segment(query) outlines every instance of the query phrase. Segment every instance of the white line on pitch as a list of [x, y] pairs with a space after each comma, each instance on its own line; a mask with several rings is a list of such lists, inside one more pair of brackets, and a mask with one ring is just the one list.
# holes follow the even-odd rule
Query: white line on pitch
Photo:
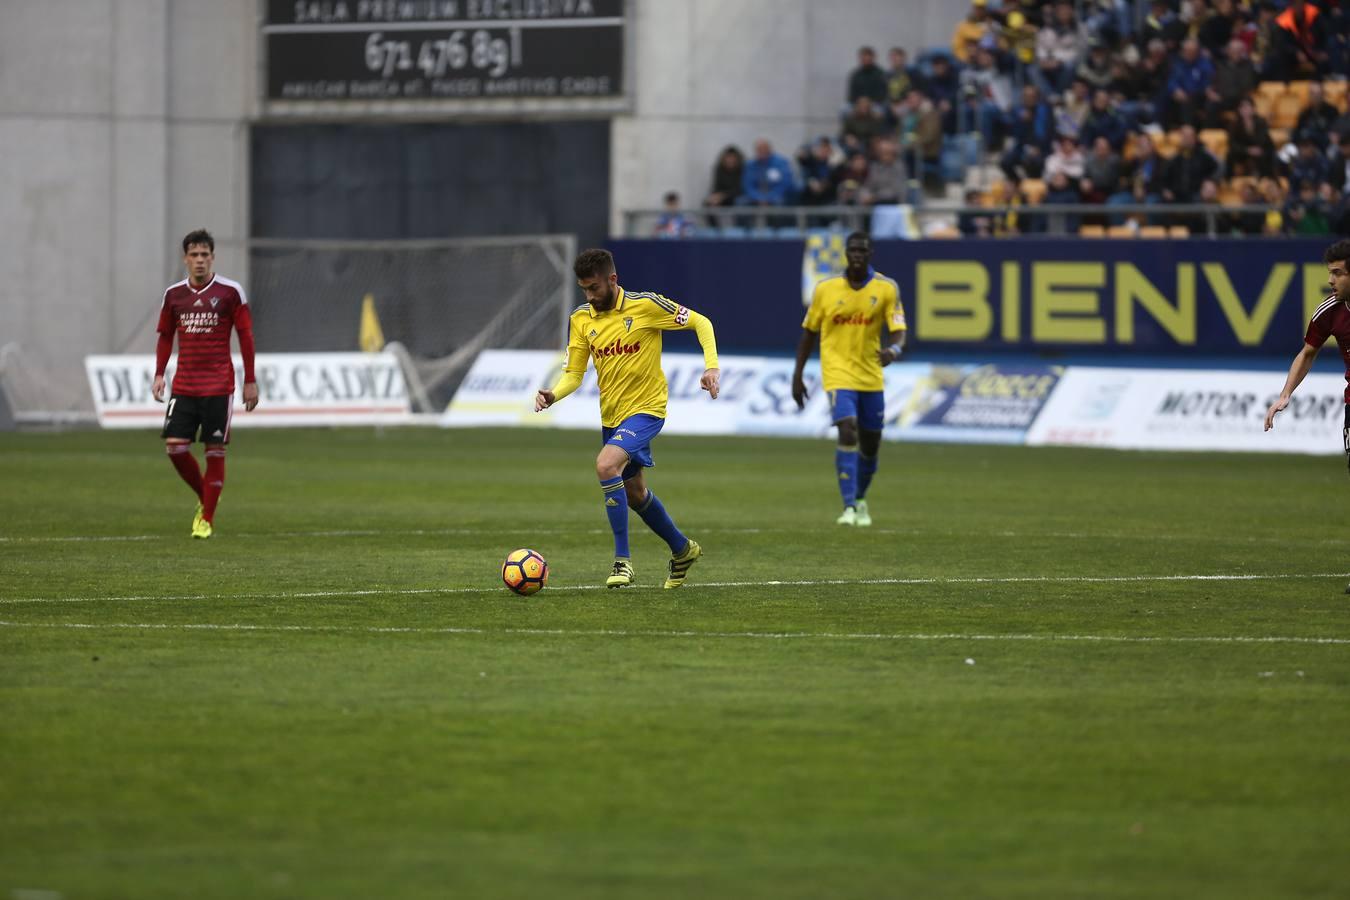
[[1159, 636], [1048, 634], [869, 633], [829, 632], [736, 632], [685, 630], [563, 629], [373, 626], [368, 627], [187, 623], [27, 623], [0, 620], [0, 628], [55, 628], [89, 630], [180, 630], [350, 634], [500, 635], [578, 637], [759, 639], [776, 640], [943, 641], [1091, 642], [1108, 643], [1182, 643], [1350, 645], [1350, 638], [1273, 636]]
[[[1043, 576], [785, 580], [692, 583], [683, 590], [687, 593], [702, 588], [738, 588], [763, 586], [786, 587], [890, 585], [913, 586], [981, 584], [1068, 583], [1142, 583], [1199, 581], [1222, 582], [1350, 578], [1350, 573], [1271, 573], [1267, 574], [1195, 574], [1104, 576]], [[55, 603], [177, 601], [351, 598], [371, 596], [443, 595], [497, 593], [505, 589], [495, 584], [491, 586], [448, 588], [374, 588], [370, 589], [222, 594], [0, 598], [0, 605]], [[549, 588], [550, 593], [601, 590], [598, 585], [566, 585]], [[639, 591], [655, 589], [656, 585], [638, 585], [624, 590]]]
[[[961, 537], [972, 538], [1106, 540], [1188, 540], [1231, 543], [1310, 544], [1342, 545], [1348, 542], [1340, 538], [1305, 539], [1264, 535], [1240, 537], [1218, 533], [1166, 534], [1154, 532], [1084, 532], [1064, 531], [1030, 532], [1010, 530], [985, 531], [888, 528], [870, 528], [871, 534], [936, 538]], [[521, 535], [521, 529], [453, 528], [410, 529], [371, 529], [302, 530], [271, 532], [240, 532], [227, 534], [232, 539], [318, 538], [478, 536], [489, 537]], [[146, 542], [175, 540], [180, 535], [156, 534], [137, 534], [133, 535], [0, 536], [0, 544], [88, 543]], [[804, 526], [800, 528], [732, 528], [712, 527], [693, 529], [697, 534], [814, 534], [813, 527]], [[610, 529], [530, 528], [530, 536], [585, 536], [610, 534]]]

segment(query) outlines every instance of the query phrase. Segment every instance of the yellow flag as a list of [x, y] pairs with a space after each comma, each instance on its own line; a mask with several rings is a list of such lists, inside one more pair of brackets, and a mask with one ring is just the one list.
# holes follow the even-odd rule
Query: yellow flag
[[375, 308], [373, 294], [367, 294], [363, 298], [358, 342], [361, 350], [365, 352], [380, 352], [384, 347], [385, 341]]

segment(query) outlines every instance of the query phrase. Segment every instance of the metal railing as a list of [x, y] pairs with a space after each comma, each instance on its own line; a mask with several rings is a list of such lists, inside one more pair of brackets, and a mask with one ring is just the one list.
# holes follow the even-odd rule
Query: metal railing
[[[1263, 237], [1266, 215], [1277, 208], [1264, 205], [1234, 206], [1195, 204], [1134, 203], [1130, 204], [1089, 204], [1015, 205], [946, 208], [909, 207], [917, 232], [908, 236], [919, 237], [936, 230], [957, 229], [965, 218], [986, 218], [1002, 220], [997, 236], [1076, 236], [1083, 225], [1109, 228], [1186, 226], [1191, 237]], [[696, 208], [673, 211], [662, 209], [639, 209], [623, 211], [624, 236], [636, 238], [796, 238], [815, 228], [870, 231], [879, 206], [824, 206]], [[664, 216], [679, 213], [690, 226], [681, 234], [657, 234], [656, 223]], [[1253, 234], [1240, 226], [1250, 228], [1259, 215], [1260, 225]]]

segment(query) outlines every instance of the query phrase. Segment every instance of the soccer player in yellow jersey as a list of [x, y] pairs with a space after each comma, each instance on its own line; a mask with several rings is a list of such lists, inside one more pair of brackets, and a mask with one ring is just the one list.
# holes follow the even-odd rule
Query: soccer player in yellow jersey
[[595, 464], [614, 538], [615, 558], [606, 586], [617, 589], [632, 584], [635, 574], [629, 551], [628, 522], [630, 507], [672, 548], [665, 589], [682, 587], [690, 567], [703, 555], [700, 545], [681, 534], [657, 496], [646, 487], [643, 469], [654, 465], [650, 445], [664, 424], [669, 389], [661, 366], [662, 331], [694, 329], [704, 352], [705, 370], [700, 384], [714, 399], [718, 396], [720, 375], [712, 322], [705, 317], [658, 294], [626, 291], [618, 285], [613, 256], [604, 249], [583, 250], [574, 263], [574, 273], [588, 302], [576, 308], [570, 315], [567, 359], [562, 374], [552, 389], [538, 391], [534, 409], [541, 412], [577, 389], [581, 383], [589, 360], [594, 359], [600, 396], [603, 445]]
[[877, 468], [885, 411], [883, 368], [902, 356], [907, 326], [897, 283], [871, 268], [871, 237], [856, 231], [847, 238], [845, 249], [847, 264], [845, 274], [819, 282], [802, 327], [792, 385], [793, 398], [802, 410], [808, 395], [803, 378], [804, 367], [819, 339], [823, 387], [830, 397], [832, 421], [839, 431], [836, 458], [837, 480], [844, 508], [836, 524], [848, 526], [870, 526], [872, 522], [865, 496]]

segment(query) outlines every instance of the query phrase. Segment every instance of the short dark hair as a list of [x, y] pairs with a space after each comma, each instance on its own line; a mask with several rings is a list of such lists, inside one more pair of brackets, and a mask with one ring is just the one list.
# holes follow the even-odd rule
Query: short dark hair
[[861, 231], [854, 231], [847, 236], [845, 243], [846, 247], [856, 241], [860, 241], [866, 244], [869, 251], [871, 250], [871, 238], [868, 233]]
[[211, 234], [204, 227], [190, 232], [183, 238], [182, 243], [183, 252], [186, 254], [191, 246], [197, 244], [205, 244], [213, 254], [215, 243]]
[[584, 249], [576, 258], [573, 268], [575, 276], [579, 279], [597, 276], [606, 277], [615, 272], [615, 266], [612, 254], [605, 249]]
[[1324, 261], [1328, 266], [1334, 262], [1343, 262], [1350, 261], [1350, 239], [1343, 239], [1332, 244], [1324, 253]]

